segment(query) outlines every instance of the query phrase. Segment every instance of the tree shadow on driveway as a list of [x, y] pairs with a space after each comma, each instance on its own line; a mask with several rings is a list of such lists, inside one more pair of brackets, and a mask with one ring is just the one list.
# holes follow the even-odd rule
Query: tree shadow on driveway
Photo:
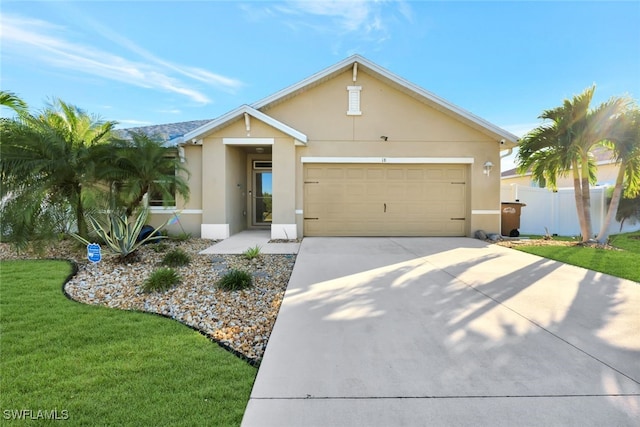
[[637, 332], [640, 289], [634, 283], [470, 239], [365, 239], [309, 240], [305, 238], [251, 397], [292, 398], [448, 398], [602, 396], [609, 410], [630, 420], [640, 415], [640, 344]]

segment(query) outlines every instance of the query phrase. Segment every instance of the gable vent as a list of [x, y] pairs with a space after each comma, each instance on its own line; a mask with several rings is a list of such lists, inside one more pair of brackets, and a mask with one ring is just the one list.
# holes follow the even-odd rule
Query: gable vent
[[347, 86], [348, 94], [348, 108], [347, 115], [361, 115], [362, 113], [360, 109], [360, 97], [362, 86]]

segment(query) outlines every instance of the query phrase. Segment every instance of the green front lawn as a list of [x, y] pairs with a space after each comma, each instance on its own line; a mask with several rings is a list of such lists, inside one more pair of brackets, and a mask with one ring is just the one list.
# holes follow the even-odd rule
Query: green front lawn
[[640, 282], [640, 232], [635, 232], [611, 236], [610, 244], [620, 249], [620, 251], [603, 249], [585, 246], [520, 246], [515, 249], [529, 253], [615, 276]]
[[[231, 426], [240, 424], [256, 374], [256, 369], [213, 343], [200, 334], [174, 321], [153, 315], [85, 305], [68, 300], [62, 293], [61, 285], [71, 271], [70, 264], [60, 261], [2, 261], [0, 265], [0, 325], [1, 329], [0, 386], [0, 415], [5, 419], [14, 411], [31, 410], [29, 417], [47, 416], [43, 411], [57, 410], [58, 418], [67, 416], [66, 425], [140, 425]], [[25, 423], [41, 425], [42, 419]]]

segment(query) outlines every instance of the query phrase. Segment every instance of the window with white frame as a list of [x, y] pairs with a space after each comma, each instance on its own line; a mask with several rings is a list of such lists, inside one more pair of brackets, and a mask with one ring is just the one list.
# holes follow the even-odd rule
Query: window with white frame
[[[175, 180], [170, 179], [166, 181], [154, 181], [159, 184], [169, 181], [170, 182], [169, 189], [169, 194], [163, 193], [157, 186], [153, 186], [149, 192], [148, 196], [149, 206], [154, 207], [176, 207], [176, 195]], [[170, 163], [162, 165], [161, 172], [168, 177], [175, 176], [176, 171], [174, 165]]]

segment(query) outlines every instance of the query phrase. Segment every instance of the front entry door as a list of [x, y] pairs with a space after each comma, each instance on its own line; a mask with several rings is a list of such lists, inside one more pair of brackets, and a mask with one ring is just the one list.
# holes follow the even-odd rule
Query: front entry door
[[270, 225], [272, 222], [272, 172], [262, 170], [253, 172], [253, 186], [252, 209], [253, 213], [252, 218], [252, 225]]

